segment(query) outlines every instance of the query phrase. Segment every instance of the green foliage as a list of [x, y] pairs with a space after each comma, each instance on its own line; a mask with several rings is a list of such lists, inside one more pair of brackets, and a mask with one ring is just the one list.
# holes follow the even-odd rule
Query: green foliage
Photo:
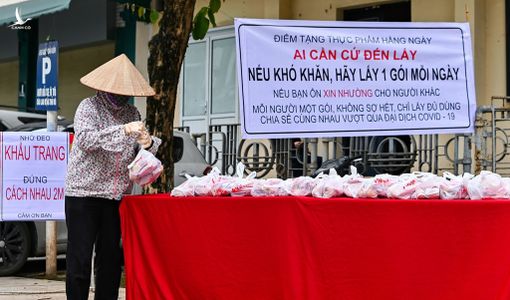
[[210, 0], [209, 5], [201, 8], [199, 12], [195, 16], [193, 22], [192, 35], [194, 40], [200, 40], [204, 38], [209, 28], [210, 24], [214, 27], [216, 27], [216, 22], [214, 14], [218, 12], [221, 6], [221, 0]]
[[211, 10], [208, 10], [208, 16], [211, 23], [213, 27], [216, 27], [216, 24], [214, 14]]
[[[142, 22], [155, 24], [159, 17], [159, 12], [154, 9], [150, 8], [150, 5], [144, 6], [138, 3], [145, 3], [147, 0], [117, 0], [121, 3], [123, 3], [123, 17], [127, 17], [130, 15], [136, 17], [136, 20]], [[150, 1], [147, 2], [150, 4]]]
[[221, 0], [210, 0], [209, 6], [210, 10], [213, 14], [218, 12], [221, 6]]
[[199, 11], [194, 18], [193, 22], [192, 35], [195, 40], [199, 40], [204, 38], [208, 30], [210, 22], [208, 18], [206, 17], [208, 10], [209, 12], [209, 7], [203, 7]]
[[151, 10], [150, 15], [150, 21], [153, 25], [154, 24], [158, 21], [159, 17], [159, 12], [158, 12], [155, 10]]

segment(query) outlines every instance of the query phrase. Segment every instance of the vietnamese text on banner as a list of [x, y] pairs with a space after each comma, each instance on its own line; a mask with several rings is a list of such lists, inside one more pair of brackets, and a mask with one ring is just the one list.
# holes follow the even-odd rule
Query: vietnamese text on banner
[[386, 135], [453, 133], [473, 133], [476, 105], [469, 24], [465, 23], [407, 23], [302, 21], [235, 19], [235, 25], [242, 133], [244, 138], [318, 137]]
[[69, 145], [68, 133], [64, 132], [33, 133], [28, 132], [2, 132], [1, 137], [1, 166], [2, 176], [1, 180], [2, 186], [1, 209], [0, 220], [61, 220], [65, 219], [64, 207], [65, 187]]

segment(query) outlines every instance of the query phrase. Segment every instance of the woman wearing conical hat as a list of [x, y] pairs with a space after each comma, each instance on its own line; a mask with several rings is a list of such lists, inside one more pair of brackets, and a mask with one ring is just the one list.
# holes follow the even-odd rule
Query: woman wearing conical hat
[[68, 230], [66, 290], [68, 300], [88, 299], [91, 273], [91, 260], [94, 243], [96, 254], [95, 260], [96, 280], [95, 299], [117, 299], [121, 273], [122, 251], [120, 243], [120, 227], [119, 204], [123, 194], [130, 191], [131, 185], [128, 175], [128, 164], [132, 162], [141, 147], [155, 154], [161, 142], [159, 138], [150, 136], [140, 120], [140, 114], [136, 108], [127, 102], [130, 96], [153, 96], [154, 91], [126, 56], [122, 54], [107, 62], [80, 79], [81, 83], [98, 91], [95, 95], [83, 100], [78, 107], [74, 119], [75, 136], [69, 162], [66, 183], [65, 211]]

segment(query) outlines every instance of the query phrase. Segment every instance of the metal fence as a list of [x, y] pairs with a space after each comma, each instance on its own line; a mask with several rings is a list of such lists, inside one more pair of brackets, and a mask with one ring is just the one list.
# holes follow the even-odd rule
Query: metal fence
[[477, 111], [475, 134], [445, 135], [436, 135], [347, 137], [303, 139], [301, 148], [296, 147], [300, 139], [242, 140], [239, 136], [239, 124], [210, 125], [207, 133], [195, 134], [193, 136], [199, 148], [208, 162], [216, 166], [225, 174], [234, 175], [237, 162], [245, 163], [247, 172], [255, 171], [258, 177], [271, 176], [286, 178], [312, 174], [322, 164], [348, 157], [355, 158], [354, 163], [360, 173], [370, 176], [383, 173], [398, 174], [415, 171], [420, 171], [440, 174], [446, 171], [456, 174], [461, 174], [465, 172], [478, 173], [482, 170], [489, 170], [504, 175], [510, 175], [509, 139], [510, 125], [510, 97], [492, 97], [490, 106], [480, 107]]
[[476, 133], [474, 139], [475, 150], [474, 151], [475, 173], [484, 170], [488, 170], [499, 173], [504, 176], [510, 176], [509, 140], [508, 135], [510, 131], [510, 97], [491, 97], [491, 106], [484, 106], [479, 108], [477, 112]]

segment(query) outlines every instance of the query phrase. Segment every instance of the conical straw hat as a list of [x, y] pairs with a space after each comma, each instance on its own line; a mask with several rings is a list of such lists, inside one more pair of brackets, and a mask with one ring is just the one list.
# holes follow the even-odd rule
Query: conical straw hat
[[141, 74], [131, 62], [125, 54], [121, 54], [100, 66], [81, 78], [80, 82], [85, 85], [96, 90], [120, 95], [131, 96], [152, 96], [156, 94]]

